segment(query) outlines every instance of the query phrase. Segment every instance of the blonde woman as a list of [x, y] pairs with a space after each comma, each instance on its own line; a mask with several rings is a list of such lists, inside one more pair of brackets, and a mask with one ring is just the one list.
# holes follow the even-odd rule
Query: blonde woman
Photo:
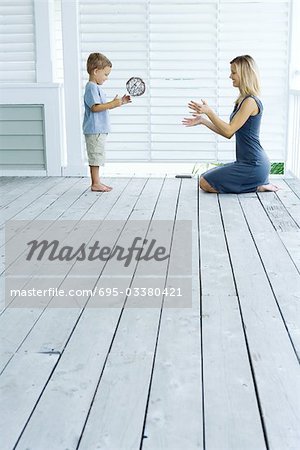
[[[261, 191], [277, 191], [277, 186], [269, 183], [270, 162], [260, 143], [259, 135], [263, 106], [258, 96], [260, 92], [259, 79], [256, 63], [250, 55], [243, 55], [235, 58], [230, 62], [231, 72], [230, 77], [234, 87], [239, 88], [239, 95], [236, 101], [235, 106], [228, 123], [219, 118], [203, 99], [202, 104], [191, 101], [188, 105], [193, 112], [193, 118], [185, 118], [182, 123], [186, 126], [204, 125], [214, 132], [229, 139], [236, 134], [236, 161], [207, 171], [200, 176], [200, 186], [204, 191], [214, 193], [243, 193]], [[206, 114], [206, 119], [200, 114]]]

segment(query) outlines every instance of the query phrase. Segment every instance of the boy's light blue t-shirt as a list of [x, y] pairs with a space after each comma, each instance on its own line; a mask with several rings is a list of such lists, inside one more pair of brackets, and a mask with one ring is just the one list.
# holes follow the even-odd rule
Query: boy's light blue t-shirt
[[85, 87], [84, 100], [85, 111], [83, 123], [83, 133], [86, 134], [110, 133], [110, 125], [109, 114], [108, 110], [97, 112], [92, 112], [91, 107], [96, 104], [106, 103], [106, 96], [101, 86], [93, 82], [88, 82]]

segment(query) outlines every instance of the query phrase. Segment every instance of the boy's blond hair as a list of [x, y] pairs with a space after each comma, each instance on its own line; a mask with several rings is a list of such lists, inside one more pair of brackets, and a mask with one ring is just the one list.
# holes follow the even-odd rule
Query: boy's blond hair
[[247, 55], [242, 55], [238, 56], [231, 61], [230, 60], [230, 64], [234, 64], [238, 75], [240, 79], [240, 87], [239, 85], [240, 94], [236, 102], [239, 103], [242, 99], [248, 95], [258, 96], [260, 93], [260, 81], [258, 68], [255, 61], [251, 56]]
[[103, 69], [108, 66], [108, 67], [112, 67], [112, 64], [110, 60], [104, 55], [100, 53], [91, 53], [88, 58], [87, 61], [87, 71], [91, 76], [92, 71], [96, 69]]

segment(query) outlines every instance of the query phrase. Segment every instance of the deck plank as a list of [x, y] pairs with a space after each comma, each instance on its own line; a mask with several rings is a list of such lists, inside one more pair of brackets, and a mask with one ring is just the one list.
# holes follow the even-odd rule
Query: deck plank
[[[19, 213], [15, 215], [13, 220], [15, 221], [14, 230], [16, 235], [22, 233], [22, 234], [26, 240], [26, 233], [27, 223], [23, 221], [31, 222], [34, 220], [38, 220], [42, 213], [48, 208], [55, 203], [62, 194], [62, 193], [74, 188], [75, 183], [77, 183], [79, 179], [69, 178], [66, 179], [62, 178], [56, 184], [47, 191], [44, 195], [40, 197], [25, 209], [20, 211]], [[5, 242], [4, 224], [0, 229], [0, 251], [8, 241], [7, 238]], [[4, 256], [1, 255], [0, 266], [0, 274], [3, 273], [4, 267]]]
[[300, 230], [296, 231], [294, 231], [286, 232], [280, 236], [280, 238], [284, 244], [293, 262], [299, 273], [300, 273]]
[[299, 198], [295, 193], [284, 180], [279, 180], [281, 181], [276, 183], [278, 184], [280, 188], [276, 193], [277, 196], [283, 204], [290, 216], [291, 216], [298, 226], [300, 229], [300, 205]]
[[200, 192], [199, 205], [200, 227], [201, 263], [201, 287], [203, 296], [217, 296], [221, 295], [236, 296], [236, 290], [234, 284], [234, 280], [229, 260], [223, 229], [218, 200], [218, 196], [207, 196], [204, 192]]
[[[128, 297], [124, 295], [104, 300], [100, 306], [94, 298], [82, 299], [78, 297], [63, 306], [54, 296], [49, 303], [42, 298], [38, 308], [15, 308], [18, 298], [0, 313], [0, 385], [1, 407], [0, 422], [1, 450], [37, 448], [53, 450], [106, 448], [110, 450], [133, 448], [153, 449], [260, 450], [297, 450], [300, 446], [300, 407], [299, 363], [300, 333], [299, 321], [300, 275], [300, 182], [292, 179], [276, 180], [281, 188], [276, 194], [268, 193], [217, 196], [200, 192], [198, 212], [196, 180], [149, 178], [118, 178], [107, 180], [115, 188], [108, 194], [90, 192], [88, 178], [9, 177], [0, 179], [1, 200], [6, 203], [0, 210], [0, 256], [4, 254], [4, 224], [7, 219], [16, 219], [15, 232], [11, 239], [15, 244], [29, 236], [26, 221], [40, 221], [39, 233], [58, 222], [64, 224], [64, 236], [76, 242], [88, 236], [92, 242], [97, 232], [109, 235], [111, 244], [129, 244], [133, 228], [147, 233], [148, 239], [156, 235], [155, 220], [171, 219], [174, 224], [168, 235], [172, 248], [171, 260], [157, 278], [157, 286], [175, 286], [174, 263], [180, 261], [180, 219], [192, 219], [193, 251], [186, 249], [193, 256], [193, 289], [191, 307], [177, 307], [168, 298]], [[87, 267], [72, 262], [61, 278], [54, 280], [54, 285], [68, 289], [74, 286], [74, 276], [81, 277], [82, 288], [91, 288], [95, 283], [110, 284], [116, 268], [113, 261]], [[134, 270], [124, 271], [123, 286], [140, 287], [144, 285], [143, 273], [147, 264], [140, 261]], [[123, 220], [126, 224], [115, 231], [111, 231], [110, 220]], [[4, 274], [0, 278], [0, 294], [4, 302]], [[33, 285], [29, 278], [21, 282], [29, 288]], [[141, 227], [133, 223], [143, 221]]]
[[[24, 208], [19, 203], [19, 208], [13, 218], [16, 219], [15, 224], [15, 229], [20, 238], [26, 239], [26, 228], [22, 229], [21, 220], [31, 220], [35, 218], [41, 221], [45, 220], [50, 220], [54, 221], [58, 220], [65, 211], [86, 189], [87, 183], [86, 179], [80, 178], [73, 178], [74, 182], [73, 188], [60, 191], [51, 204], [47, 205], [47, 195], [52, 192], [52, 188], [61, 183], [56, 183], [45, 192]], [[1, 292], [4, 293], [4, 277], [3, 273], [4, 265], [4, 253], [3, 251], [4, 247], [2, 247], [0, 254], [1, 265], [0, 265], [2, 273], [0, 276], [0, 282]], [[4, 239], [4, 223], [0, 228], [0, 241], [3, 245]], [[6, 306], [4, 300], [4, 295], [1, 298], [0, 306], [1, 314], [5, 309]], [[32, 211], [36, 211], [37, 206], [40, 206], [40, 210], [37, 216], [32, 217]], [[42, 205], [45, 197], [45, 203], [47, 206], [45, 210]], [[45, 221], [45, 227], [41, 226], [41, 231], [48, 226]], [[66, 187], [65, 180], [61, 186], [61, 188]], [[20, 224], [16, 222], [20, 220]]]
[[[40, 228], [41, 233], [50, 225], [45, 221], [54, 221], [59, 220], [64, 212], [75, 202], [80, 198], [86, 190], [87, 183], [86, 179], [80, 178], [73, 188], [62, 192], [46, 209], [41, 208], [40, 213], [36, 217], [40, 222]], [[15, 214], [12, 217], [8, 216], [8, 220], [14, 218], [19, 219], [21, 216], [24, 221], [28, 217], [30, 221], [32, 219], [31, 212], [31, 208], [35, 209], [36, 204], [43, 200], [43, 198], [52, 189], [49, 189], [36, 198], [24, 208], [22, 206], [22, 202], [19, 206], [19, 211], [15, 210]], [[21, 227], [27, 222], [17, 221], [16, 219], [14, 225], [18, 239], [26, 239], [28, 227]], [[4, 278], [3, 270], [4, 270], [5, 255], [3, 251], [4, 247], [3, 246], [0, 255], [1, 265], [0, 265], [2, 273], [0, 275], [0, 280], [1, 286], [3, 286]], [[1, 243], [3, 243], [4, 239], [4, 222], [0, 228]], [[2, 314], [8, 304], [5, 305], [2, 297], [1, 306], [1, 312]], [[25, 215], [27, 210], [29, 211], [29, 216]], [[52, 187], [58, 183], [55, 183]]]
[[28, 421], [34, 405], [37, 401], [44, 387], [46, 381], [50, 374], [53, 367], [58, 359], [58, 355], [28, 354], [19, 354], [14, 357], [12, 363], [0, 377], [0, 388], [1, 408], [0, 423], [1, 445], [1, 450], [13, 450], [17, 438]]
[[[79, 447], [81, 449], [95, 448], [103, 446], [110, 448], [139, 448], [142, 437], [144, 418], [146, 408], [148, 388], [150, 382], [152, 365], [155, 347], [160, 311], [160, 299], [155, 299], [156, 304], [147, 307], [140, 304], [141, 297], [136, 303], [130, 296], [126, 301], [124, 310], [108, 358]], [[151, 220], [174, 220], [174, 212], [178, 194], [179, 181], [167, 179], [154, 209], [150, 210], [137, 208], [131, 218], [132, 220], [147, 219], [150, 226]], [[138, 278], [143, 271], [143, 261], [138, 264], [131, 287], [139, 286]], [[146, 238], [151, 240], [151, 232], [152, 224], [148, 234], [145, 228]], [[128, 382], [135, 389], [128, 389]], [[120, 403], [120, 392], [124, 392]], [[111, 389], [113, 382], [116, 389]], [[149, 180], [157, 184], [157, 180], [151, 180]]]
[[[42, 309], [38, 308], [27, 308], [15, 309], [12, 304], [0, 317], [0, 342], [2, 342], [1, 362], [0, 369], [2, 370], [4, 366], [9, 360], [11, 356], [21, 344], [34, 326], [35, 333], [40, 333], [44, 332], [47, 337], [47, 332], [52, 333], [53, 337], [49, 342], [45, 341], [40, 341], [40, 351], [59, 351], [69, 335], [64, 333], [65, 327], [60, 327], [57, 321], [57, 311], [50, 307], [47, 316], [43, 316], [44, 308], [48, 305], [41, 305]], [[98, 212], [98, 218], [104, 219], [119, 197], [128, 181], [124, 180], [119, 183], [119, 188], [116, 186], [113, 194], [106, 199], [109, 199]], [[73, 325], [74, 321], [73, 312], [71, 309], [70, 314], [66, 314], [62, 310], [59, 319], [64, 315], [65, 321], [65, 325]], [[59, 287], [59, 283], [55, 284], [59, 280], [53, 280], [52, 287]], [[34, 332], [28, 338], [27, 345], [33, 338]], [[96, 195], [97, 201], [101, 200], [101, 195], [97, 194]], [[53, 333], [53, 324], [56, 323], [56, 332]], [[26, 288], [31, 288], [30, 281]], [[38, 334], [40, 340], [44, 335]], [[26, 279], [23, 284], [26, 285]]]
[[276, 303], [270, 286], [246, 223], [237, 196], [227, 195], [220, 196], [221, 208], [236, 282], [238, 295], [241, 303], [241, 308], [246, 331], [257, 388], [269, 445], [273, 449], [295, 449], [300, 444], [300, 431], [298, 426], [300, 419], [299, 401], [300, 397], [300, 382], [298, 361]]
[[[37, 240], [41, 236], [45, 230], [51, 230], [57, 220], [62, 221], [68, 213], [69, 208], [73, 208], [83, 203], [87, 194], [86, 182], [84, 179], [80, 179], [79, 183], [76, 184], [73, 189], [65, 191], [57, 200], [57, 202], [52, 203], [49, 207], [44, 210], [42, 210], [38, 217], [39, 227], [35, 227], [36, 236]], [[14, 226], [17, 231], [14, 240], [20, 239], [23, 240], [28, 239], [28, 236], [31, 236], [31, 227], [24, 227], [19, 234], [18, 229], [27, 223], [21, 221], [19, 226], [19, 220], [14, 222]], [[80, 217], [85, 214], [86, 210], [81, 207], [78, 210], [77, 216], [79, 219], [74, 218], [74, 222], [70, 223], [66, 222], [65, 232], [65, 236], [67, 236], [76, 220], [80, 220]], [[95, 196], [90, 196], [86, 202], [86, 208], [88, 209], [91, 204], [96, 201], [97, 197]], [[21, 254], [18, 254], [14, 262], [16, 268], [19, 260], [21, 265], [23, 264], [22, 260], [19, 256], [25, 252], [24, 250]], [[18, 213], [15, 217], [19, 217]], [[16, 246], [19, 246], [16, 241]], [[56, 235], [52, 237], [55, 239]], [[61, 234], [61, 235], [63, 239], [63, 234]]]
[[[39, 323], [19, 351], [31, 352], [44, 351], [52, 348], [61, 354], [58, 367], [46, 388], [45, 392], [32, 417], [18, 447], [23, 448], [28, 438], [31, 445], [34, 441], [38, 446], [56, 449], [61, 445], [65, 448], [76, 448], [77, 443], [95, 390], [101, 368], [101, 361], [105, 360], [111, 339], [113, 335], [118, 315], [118, 309], [113, 309], [106, 314], [106, 310], [101, 308], [85, 310], [84, 318], [80, 319], [83, 312], [83, 308], [61, 309], [58, 314], [56, 310], [48, 307], [42, 316]], [[134, 206], [140, 195], [146, 180], [133, 180], [125, 192], [123, 191], [116, 204], [116, 209], [110, 211], [115, 218], [117, 210], [120, 218], [126, 219], [131, 213]], [[47, 420], [53, 420], [52, 425], [41, 432], [40, 420], [48, 409], [52, 412], [47, 416]], [[71, 390], [77, 388], [78, 396], [70, 393], [70, 378], [73, 379]], [[94, 333], [86, 333], [86, 329], [103, 330], [103, 334], [98, 332]], [[78, 409], [78, 402], [81, 398], [82, 407]], [[51, 319], [56, 316], [56, 320], [51, 326]], [[65, 433], [65, 426], [68, 422], [68, 433]], [[71, 422], [69, 415], [71, 409], [73, 413]], [[55, 336], [57, 328], [60, 336]], [[48, 325], [45, 331], [43, 324]], [[72, 320], [68, 320], [68, 316], [72, 316]], [[107, 324], [113, 325], [107, 329]], [[49, 441], [51, 432], [51, 446]], [[101, 218], [101, 209], [98, 214]], [[105, 354], [102, 351], [107, 347]], [[74, 351], [77, 356], [74, 360]], [[54, 429], [57, 432], [52, 435]]]
[[27, 207], [37, 199], [46, 193], [51, 187], [55, 185], [57, 181], [57, 177], [50, 177], [39, 183], [37, 179], [37, 183], [27, 194], [22, 195], [0, 210], [0, 225], [2, 226], [6, 221], [11, 219], [21, 211]]
[[239, 301], [236, 290], [220, 213], [218, 197], [200, 192], [200, 222], [202, 301], [203, 354], [205, 425], [205, 443], [208, 450], [220, 449], [224, 450], [255, 449], [266, 449], [261, 420], [249, 360], [240, 312]]
[[0, 187], [3, 186], [8, 185], [10, 183], [19, 182], [17, 181], [21, 182], [26, 178], [24, 177], [16, 177], [4, 176], [0, 176]]
[[263, 205], [276, 231], [281, 232], [295, 231], [300, 230], [296, 222], [293, 218], [275, 193], [267, 192], [263, 192], [258, 194], [259, 198]]
[[174, 298], [166, 296], [163, 302], [151, 387], [149, 394], [149, 400], [142, 448], [149, 449], [164, 449], [183, 448], [190, 449], [203, 448], [202, 384], [201, 373], [200, 303], [198, 237], [197, 205], [198, 195], [197, 183], [193, 180], [183, 180], [179, 195], [174, 232], [172, 242], [172, 251], [165, 288], [176, 287], [176, 275], [180, 269], [180, 264], [187, 264], [186, 256], [182, 255], [182, 242], [184, 238], [184, 229], [179, 222], [183, 220], [190, 220], [192, 240], [192, 250], [186, 242], [186, 252], [191, 253], [192, 275], [193, 273], [192, 291], [187, 298]]
[[[300, 273], [300, 239], [299, 216], [299, 202], [298, 197], [295, 193], [295, 191], [291, 189], [290, 184], [293, 184], [290, 179], [287, 179], [279, 183], [282, 189], [276, 195], [281, 199], [276, 201], [277, 205], [281, 203], [280, 209], [281, 213], [280, 214], [285, 216], [285, 221], [291, 225], [283, 228], [279, 228], [279, 230], [284, 232], [277, 233], [283, 243], [293, 262], [299, 273]], [[260, 200], [273, 224], [274, 216], [270, 207], [270, 201], [268, 201], [268, 194], [259, 195]], [[275, 220], [275, 230], [276, 226], [277, 217]], [[297, 181], [294, 186], [298, 186]]]
[[300, 197], [300, 183], [299, 179], [293, 178], [285, 178], [284, 180], [293, 191], [298, 197], [299, 199]]
[[[283, 319], [300, 361], [300, 336], [299, 329], [300, 307], [300, 276], [289, 254], [269, 220], [267, 215], [257, 198], [247, 198], [240, 196], [240, 201], [252, 236], [258, 251], [282, 315]], [[281, 232], [280, 235], [286, 234]]]
[[0, 186], [0, 209], [4, 207], [22, 196], [27, 196], [31, 189], [32, 189], [36, 186], [44, 182], [50, 178], [46, 177], [39, 177], [33, 178], [27, 177], [29, 178], [21, 178], [21, 180], [15, 180], [8, 185]]

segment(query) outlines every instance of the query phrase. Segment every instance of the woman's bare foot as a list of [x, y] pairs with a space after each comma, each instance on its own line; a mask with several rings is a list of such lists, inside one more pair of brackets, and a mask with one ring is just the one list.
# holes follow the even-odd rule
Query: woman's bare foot
[[266, 185], [264, 185], [258, 186], [257, 191], [258, 192], [274, 192], [278, 191], [279, 187], [270, 183]]
[[102, 183], [100, 183], [91, 186], [91, 191], [98, 192], [110, 192], [112, 189], [113, 188]]

